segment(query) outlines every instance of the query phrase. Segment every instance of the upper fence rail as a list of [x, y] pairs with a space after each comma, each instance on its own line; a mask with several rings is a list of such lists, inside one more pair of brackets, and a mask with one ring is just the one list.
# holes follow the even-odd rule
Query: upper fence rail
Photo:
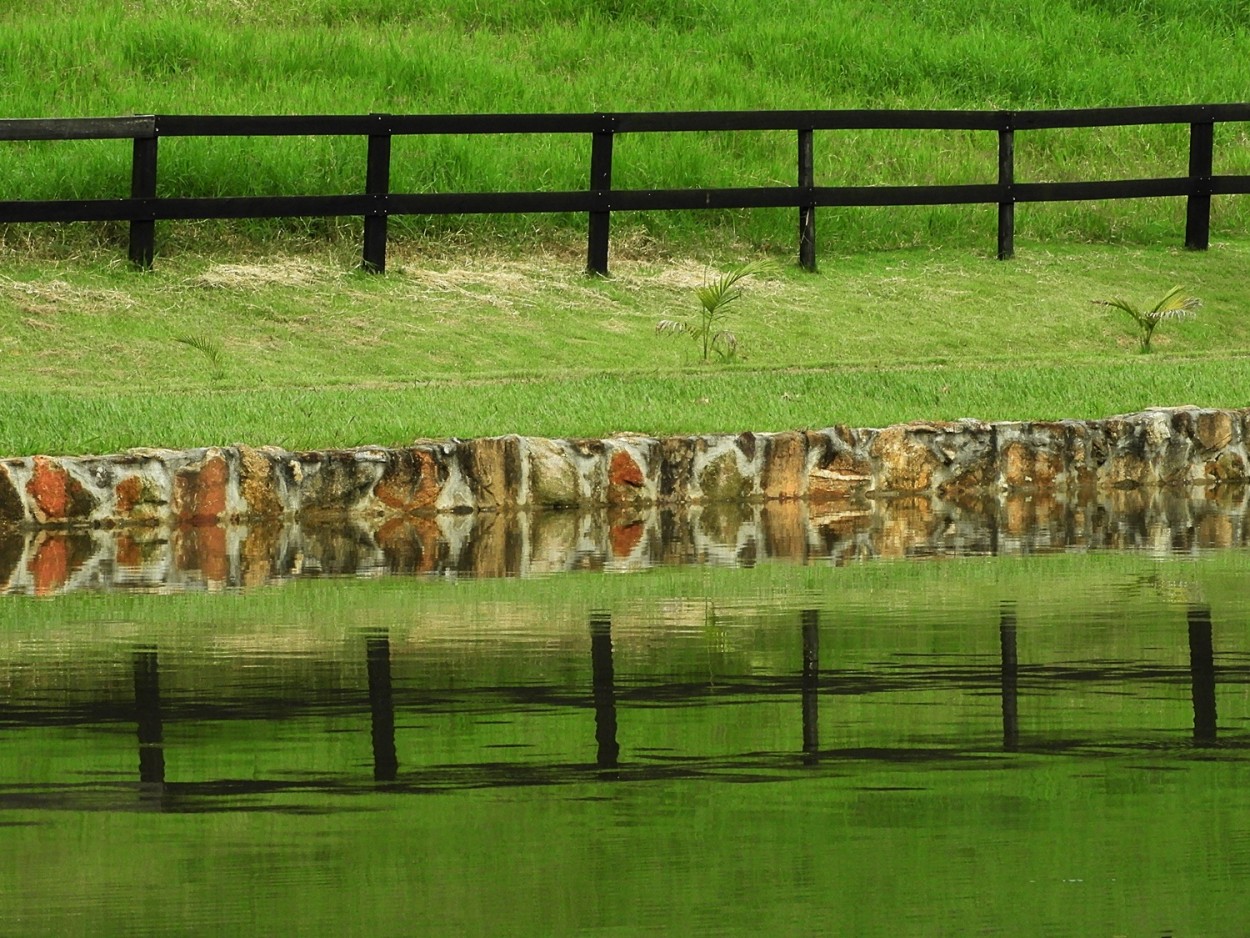
[[[1081, 109], [996, 111], [952, 110], [809, 110], [558, 114], [193, 116], [165, 115], [99, 118], [0, 119], [0, 141], [133, 140], [131, 198], [0, 201], [0, 222], [129, 221], [131, 261], [145, 269], [153, 264], [155, 223], [160, 220], [357, 216], [364, 217], [363, 267], [384, 271], [389, 215], [583, 212], [588, 214], [587, 270], [606, 275], [611, 212], [617, 211], [784, 207], [799, 209], [799, 263], [809, 270], [816, 265], [815, 209], [822, 206], [873, 206], [991, 204], [998, 205], [998, 257], [1006, 259], [1014, 253], [1014, 207], [1017, 203], [1184, 196], [1187, 200], [1185, 246], [1202, 250], [1208, 246], [1211, 196], [1250, 193], [1250, 175], [1213, 175], [1214, 124], [1250, 121], [1250, 103]], [[362, 192], [337, 195], [193, 198], [157, 195], [158, 140], [163, 137], [225, 137], [229, 136], [360, 136], [368, 140]], [[583, 190], [557, 192], [391, 193], [391, 138], [406, 135], [481, 135], [486, 134], [590, 134], [589, 186]], [[695, 131], [793, 131], [797, 140], [796, 186], [622, 190], [612, 188], [613, 139], [622, 133], [677, 133]], [[817, 186], [814, 173], [815, 131], [930, 130], [994, 132], [998, 138], [998, 174], [993, 182], [955, 185]], [[1060, 182], [1017, 182], [1014, 169], [1014, 136], [1017, 131], [1189, 123], [1189, 161], [1184, 175], [1145, 179]]]

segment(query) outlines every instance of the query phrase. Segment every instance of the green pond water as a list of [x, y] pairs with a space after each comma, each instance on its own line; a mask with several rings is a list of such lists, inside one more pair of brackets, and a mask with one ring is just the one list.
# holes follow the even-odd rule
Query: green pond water
[[1242, 935], [1250, 928], [1250, 552], [1233, 550], [1059, 552], [1055, 555], [674, 568], [501, 579], [395, 576], [296, 579], [256, 589], [172, 594], [101, 592], [0, 600], [0, 935], [1091, 935]]

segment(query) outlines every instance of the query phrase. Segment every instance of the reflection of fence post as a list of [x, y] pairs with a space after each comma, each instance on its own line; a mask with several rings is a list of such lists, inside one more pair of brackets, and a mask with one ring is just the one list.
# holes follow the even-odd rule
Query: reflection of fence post
[[804, 761], [811, 765], [817, 761], [819, 750], [818, 699], [819, 687], [819, 611], [814, 609], [802, 611], [803, 670], [802, 675], [802, 724]]
[[1001, 695], [1003, 747], [1005, 751], [1017, 751], [1019, 742], [1018, 683], [1017, 627], [1014, 603], [1003, 603], [1000, 609]]
[[597, 765], [602, 768], [614, 768], [618, 765], [619, 747], [616, 737], [617, 727], [615, 700], [613, 652], [611, 638], [611, 617], [603, 613], [593, 613], [590, 619], [593, 700], [595, 711], [597, 754]]
[[159, 681], [159, 666], [157, 652], [153, 647], [134, 651], [133, 662], [135, 706], [139, 749], [139, 771], [141, 784], [163, 785], [165, 780], [165, 767], [163, 753], [163, 730]]
[[366, 647], [368, 680], [371, 717], [371, 734], [374, 765], [374, 777], [376, 781], [392, 781], [396, 778], [398, 766], [395, 742], [394, 711], [388, 635], [384, 632], [367, 638]]
[[1187, 611], [1193, 710], [1193, 739], [1199, 743], [1213, 743], [1217, 736], [1216, 688], [1213, 654], [1212, 626], [1209, 606], [1191, 604]]

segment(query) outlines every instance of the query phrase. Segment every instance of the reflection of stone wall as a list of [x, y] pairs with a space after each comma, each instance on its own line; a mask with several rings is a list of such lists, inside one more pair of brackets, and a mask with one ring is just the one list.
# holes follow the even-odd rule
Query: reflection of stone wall
[[655, 564], [750, 564], [766, 560], [837, 564], [868, 559], [960, 555], [1017, 555], [1051, 551], [1128, 548], [1171, 553], [1250, 545], [1250, 486], [1227, 484], [1200, 489], [1119, 489], [1088, 499], [1025, 492], [970, 503], [921, 494], [887, 499], [801, 500], [534, 512], [507, 511], [398, 516], [373, 521], [158, 525], [105, 528], [11, 529], [0, 531], [0, 593], [52, 594], [82, 589], [174, 590], [254, 586], [306, 575], [415, 575], [528, 576], [586, 569], [627, 571]]
[[528, 509], [702, 505], [807, 500], [814, 504], [850, 499], [936, 497], [969, 507], [984, 499], [1027, 494], [1043, 497], [1243, 482], [1248, 478], [1250, 410], [1220, 411], [1187, 407], [1152, 411], [1101, 420], [991, 424], [970, 420], [947, 423], [914, 423], [879, 429], [834, 428], [818, 431], [666, 438], [625, 435], [602, 440], [555, 440], [519, 437], [418, 442], [405, 449], [363, 448], [339, 451], [294, 453], [274, 448], [225, 447], [183, 451], [139, 450], [105, 457], [28, 457], [0, 461], [0, 528], [73, 528], [162, 524], [205, 525], [227, 522], [414, 519], [450, 513]]

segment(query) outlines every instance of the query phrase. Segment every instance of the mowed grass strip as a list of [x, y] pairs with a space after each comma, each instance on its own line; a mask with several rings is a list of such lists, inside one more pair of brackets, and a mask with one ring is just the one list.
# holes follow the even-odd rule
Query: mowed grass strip
[[[1250, 326], [1243, 287], [1250, 242], [1219, 242], [1209, 250], [1020, 244], [1018, 259], [1006, 263], [965, 251], [904, 250], [830, 258], [812, 275], [779, 261], [775, 272], [745, 281], [727, 322], [742, 343], [738, 359], [705, 363], [690, 337], [656, 335], [658, 320], [696, 315], [695, 290], [707, 277], [747, 258], [741, 247], [729, 257], [681, 259], [637, 251], [617, 259], [611, 279], [587, 278], [575, 247], [543, 255], [507, 256], [398, 253], [387, 276], [360, 275], [347, 251], [254, 256], [228, 263], [185, 255], [143, 275], [99, 257], [56, 263], [0, 258], [0, 450], [2, 454], [109, 452], [135, 446], [191, 446], [239, 442], [299, 449], [512, 433], [577, 437], [631, 431], [655, 434], [779, 430], [833, 425], [878, 426], [915, 419], [1090, 419], [1153, 405], [1250, 406]], [[1178, 283], [1205, 302], [1195, 319], [1162, 324], [1151, 355], [1140, 355], [1132, 320], [1092, 301], [1117, 296], [1149, 304]]]

